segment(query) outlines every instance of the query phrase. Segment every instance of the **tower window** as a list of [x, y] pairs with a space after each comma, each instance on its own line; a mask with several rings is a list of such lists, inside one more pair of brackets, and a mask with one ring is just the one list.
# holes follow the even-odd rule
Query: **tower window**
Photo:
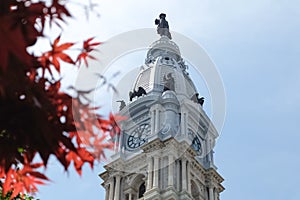
[[144, 197], [143, 196], [146, 190], [145, 186], [145, 182], [144, 182], [140, 185], [139, 189], [138, 198]]

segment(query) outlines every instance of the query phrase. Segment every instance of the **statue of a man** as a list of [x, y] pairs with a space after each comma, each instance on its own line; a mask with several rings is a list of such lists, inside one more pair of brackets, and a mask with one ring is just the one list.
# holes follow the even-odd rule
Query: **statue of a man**
[[165, 91], [170, 90], [175, 91], [175, 85], [174, 78], [173, 78], [171, 73], [167, 73], [169, 74], [165, 74], [163, 77], [163, 81], [164, 85], [163, 91]]
[[172, 39], [171, 35], [169, 31], [169, 27], [168, 23], [165, 18], [166, 18], [166, 14], [162, 13], [159, 16], [160, 19], [155, 19], [155, 24], [158, 25], [157, 28], [157, 33], [161, 36], [165, 35], [166, 36], [170, 39]]

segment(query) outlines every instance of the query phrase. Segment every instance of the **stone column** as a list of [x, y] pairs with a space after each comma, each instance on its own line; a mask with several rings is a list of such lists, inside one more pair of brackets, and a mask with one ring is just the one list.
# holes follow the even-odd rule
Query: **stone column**
[[159, 184], [159, 172], [158, 174], [159, 170], [158, 172], [159, 168], [159, 158], [158, 156], [154, 156], [154, 171], [153, 184], [153, 188], [158, 188]]
[[185, 191], [187, 190], [187, 170], [186, 165], [187, 161], [184, 157], [184, 159], [182, 159], [182, 190]]
[[159, 114], [160, 114], [158, 109], [155, 109], [155, 134], [158, 133], [159, 129], [159, 118], [160, 118]]
[[214, 200], [214, 195], [213, 188], [211, 185], [209, 188], [209, 200]]
[[214, 198], [215, 196], [214, 200], [218, 200], [218, 193], [216, 189], [214, 192]]
[[210, 168], [213, 163], [213, 159], [212, 154], [213, 156], [213, 150], [211, 142], [213, 140], [209, 137], [208, 139], [207, 137], [207, 158], [209, 162], [210, 166]]
[[129, 200], [132, 200], [132, 193], [130, 191], [129, 196]]
[[176, 179], [177, 183], [177, 189], [179, 192], [181, 188], [180, 187], [180, 180], [181, 182], [180, 175], [181, 173], [180, 168], [180, 164], [179, 160], [177, 160], [176, 165], [177, 181]]
[[173, 188], [174, 184], [174, 160], [173, 155], [169, 155], [168, 158], [169, 162], [168, 163], [168, 186], [172, 186]]
[[[121, 145], [120, 141], [121, 133], [119, 136], [117, 133], [116, 147], [115, 152], [118, 152], [120, 149], [120, 143]], [[121, 130], [122, 130], [122, 129], [121, 128]]]
[[156, 122], [155, 117], [155, 113], [157, 112], [153, 109], [151, 109], [151, 136], [154, 135], [155, 131]]
[[114, 200], [120, 200], [120, 182], [121, 178], [120, 175], [117, 175], [116, 178], [116, 183], [115, 192], [115, 196]]
[[184, 113], [184, 134], [187, 134], [187, 113]]
[[104, 184], [105, 192], [105, 200], [109, 200], [109, 187], [107, 183], [105, 186]]
[[187, 164], [187, 181], [188, 191], [190, 195], [191, 193], [191, 169], [189, 161]]
[[185, 132], [185, 118], [186, 114], [183, 112], [182, 111], [181, 118], [181, 134], [182, 136]]
[[151, 157], [148, 161], [149, 165], [148, 166], [148, 170], [147, 185], [147, 190], [150, 190], [152, 188], [153, 182], [152, 183], [153, 177], [153, 158]]
[[112, 178], [110, 182], [109, 193], [109, 200], [114, 200], [114, 178]]

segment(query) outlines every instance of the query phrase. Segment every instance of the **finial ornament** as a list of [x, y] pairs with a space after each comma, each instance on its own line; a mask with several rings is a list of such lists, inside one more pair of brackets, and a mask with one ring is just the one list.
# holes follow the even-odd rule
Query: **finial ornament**
[[155, 19], [155, 25], [159, 25], [157, 27], [157, 33], [161, 36], [166, 36], [170, 39], [172, 39], [171, 35], [169, 31], [169, 26], [167, 20], [164, 18], [166, 18], [166, 14], [162, 13], [159, 15], [159, 19]]

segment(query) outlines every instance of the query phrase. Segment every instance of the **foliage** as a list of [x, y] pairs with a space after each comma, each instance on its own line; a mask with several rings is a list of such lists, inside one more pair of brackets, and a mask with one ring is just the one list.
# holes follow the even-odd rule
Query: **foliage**
[[[34, 197], [26, 195], [23, 195], [23, 196], [19, 194], [20, 195], [18, 195], [11, 200], [34, 200]], [[6, 194], [6, 196], [2, 196], [2, 192], [0, 189], [0, 200], [10, 200], [11, 198], [12, 193], [11, 191]], [[39, 200], [38, 198], [37, 200]]]
[[[0, 184], [3, 190], [3, 198], [9, 194], [9, 199], [13, 199], [20, 195], [37, 191], [37, 185], [49, 180], [39, 169], [46, 166], [50, 155], [54, 155], [67, 171], [72, 162], [78, 174], [81, 174], [83, 165], [88, 162], [92, 168], [95, 161], [105, 157], [104, 150], [113, 148], [113, 143], [107, 140], [107, 136], [116, 134], [120, 132], [113, 115], [106, 119], [96, 114], [97, 109], [81, 102], [79, 96], [73, 97], [68, 93], [61, 91], [61, 79], [54, 78], [53, 73], [60, 74], [63, 62], [77, 67], [84, 63], [88, 67], [88, 58], [95, 59], [90, 54], [101, 42], [93, 42], [94, 38], [89, 38], [84, 42], [76, 59], [72, 59], [67, 52], [74, 46], [74, 42], [60, 43], [61, 36], [57, 37], [51, 44], [52, 50], [43, 53], [40, 57], [28, 53], [26, 48], [35, 44], [39, 37], [44, 37], [44, 28], [46, 23], [60, 25], [66, 18], [71, 16], [64, 1], [54, 0], [48, 2], [25, 0], [2, 0], [0, 6], [0, 114]], [[36, 153], [41, 157], [41, 163], [34, 163]], [[46, 77], [47, 71], [50, 75]]]

